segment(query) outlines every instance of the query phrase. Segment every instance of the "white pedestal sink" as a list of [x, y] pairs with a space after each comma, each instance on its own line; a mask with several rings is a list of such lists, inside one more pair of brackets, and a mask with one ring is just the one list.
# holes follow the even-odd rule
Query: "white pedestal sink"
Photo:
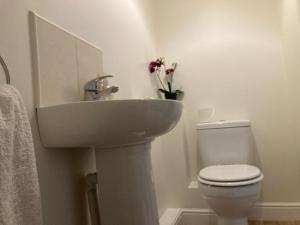
[[182, 110], [182, 105], [179, 101], [161, 100], [152, 100], [124, 100], [81, 102], [46, 107], [42, 107], [37, 109], [38, 120], [41, 138], [45, 147], [56, 148], [69, 148], [90, 147], [95, 149], [96, 161], [99, 184], [101, 219], [103, 225], [159, 225], [156, 201], [153, 182], [150, 152], [151, 146], [151, 142], [155, 138], [168, 132], [175, 127], [180, 118]]

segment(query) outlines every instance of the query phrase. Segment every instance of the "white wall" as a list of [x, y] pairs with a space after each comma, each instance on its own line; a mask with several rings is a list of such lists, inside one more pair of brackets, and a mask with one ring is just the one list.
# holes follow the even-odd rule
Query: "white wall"
[[[164, 56], [170, 61], [176, 61], [179, 65], [175, 76], [185, 91], [185, 113], [182, 122], [175, 132], [161, 139], [162, 145], [160, 171], [168, 175], [164, 177], [166, 184], [160, 188], [165, 189], [164, 203], [165, 207], [207, 208], [206, 203], [202, 200], [199, 189], [188, 189], [189, 182], [195, 179], [198, 171], [197, 165], [195, 126], [197, 122], [197, 109], [209, 106], [214, 106], [216, 110], [216, 119], [250, 119], [257, 149], [257, 158], [256, 162], [261, 168], [265, 176], [260, 202], [284, 202], [288, 203], [300, 201], [299, 190], [299, 161], [298, 152], [299, 146], [296, 140], [296, 127], [294, 123], [295, 119], [290, 102], [291, 98], [288, 85], [298, 79], [289, 82], [286, 73], [281, 27], [281, 0], [254, 0], [250, 1], [226, 0], [208, 0], [196, 1], [168, 0], [160, 1], [156, 0], [155, 22], [157, 47], [159, 56]], [[299, 68], [297, 68], [294, 77], [298, 76]], [[294, 62], [300, 57], [294, 57]], [[297, 89], [298, 81], [294, 89]], [[296, 98], [293, 103], [297, 102]]]
[[95, 1], [89, 0], [85, 1], [75, 0], [45, 0], [41, 1], [29, 0], [0, 0], [0, 53], [6, 60], [12, 76], [12, 84], [18, 88], [24, 98], [31, 119], [36, 149], [38, 169], [42, 195], [45, 225], [74, 225], [85, 224], [84, 202], [83, 198], [82, 179], [86, 170], [85, 163], [92, 163], [92, 155], [83, 151], [57, 150], [47, 150], [42, 147], [39, 138], [34, 113], [32, 72], [31, 61], [29, 33], [28, 11], [31, 10], [99, 47], [103, 50], [104, 62], [104, 71], [116, 75], [113, 82], [121, 87], [117, 98], [149, 96], [153, 95], [151, 84], [147, 71], [147, 62], [153, 58], [154, 50], [150, 36], [141, 13], [132, 1], [128, 0], [111, 1], [107, 0]]
[[253, 132], [256, 140], [258, 161], [266, 177], [264, 183], [263, 192], [260, 202], [299, 202], [299, 163], [297, 138], [295, 134], [298, 128], [294, 123], [300, 109], [296, 106], [298, 95], [298, 72], [300, 68], [296, 67], [299, 55], [292, 50], [300, 48], [298, 42], [299, 38], [296, 0], [204, 0], [200, 1], [166, 0], [136, 0], [102, 1], [46, 0], [41, 1], [27, 0], [0, 0], [0, 54], [6, 59], [12, 75], [12, 82], [21, 92], [25, 100], [32, 122], [43, 201], [43, 206], [46, 225], [75, 224], [85, 224], [82, 190], [80, 184], [86, 168], [83, 162], [92, 161], [91, 155], [78, 150], [74, 152], [43, 149], [39, 141], [34, 114], [32, 74], [29, 40], [28, 11], [32, 10], [44, 17], [101, 48], [104, 55], [104, 71], [115, 74], [114, 83], [121, 86], [118, 98], [155, 96], [146, 69], [148, 61], [154, 58], [155, 50], [150, 36], [155, 35], [158, 52], [157, 56], [165, 56], [170, 61], [177, 61], [179, 65], [176, 77], [186, 92], [184, 117], [174, 132], [156, 141], [153, 145], [153, 163], [160, 214], [168, 207], [184, 207], [207, 208], [198, 189], [188, 189], [189, 182], [194, 180], [198, 171], [197, 167], [195, 125], [197, 121], [197, 108], [215, 106], [217, 119], [230, 119], [249, 118], [253, 124]]

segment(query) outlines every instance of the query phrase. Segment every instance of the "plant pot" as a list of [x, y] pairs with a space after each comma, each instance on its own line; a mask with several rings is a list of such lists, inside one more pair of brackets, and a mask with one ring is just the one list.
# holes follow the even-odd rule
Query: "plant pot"
[[165, 92], [164, 94], [166, 99], [175, 100], [177, 100], [177, 93], [175, 93]]

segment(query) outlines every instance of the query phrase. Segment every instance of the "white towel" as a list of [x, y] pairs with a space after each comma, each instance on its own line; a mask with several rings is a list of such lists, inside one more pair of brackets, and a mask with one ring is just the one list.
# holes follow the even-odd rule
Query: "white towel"
[[27, 112], [22, 99], [17, 89], [9, 85], [0, 85], [0, 225], [42, 225], [40, 194], [34, 150], [30, 125], [27, 114]]

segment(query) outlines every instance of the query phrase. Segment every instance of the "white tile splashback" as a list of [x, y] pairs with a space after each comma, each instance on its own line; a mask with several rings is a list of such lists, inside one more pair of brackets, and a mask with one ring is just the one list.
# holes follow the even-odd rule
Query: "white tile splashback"
[[98, 49], [88, 44], [87, 43], [77, 39], [76, 42], [77, 51], [78, 69], [78, 85], [80, 97], [84, 95], [83, 87], [86, 82], [94, 78], [97, 74], [102, 73], [103, 69], [102, 60], [102, 52]]
[[46, 20], [39, 16], [32, 13], [31, 15], [32, 19], [33, 35], [34, 56], [33, 64], [35, 68], [35, 75], [36, 95], [39, 95], [36, 101], [36, 106], [38, 107], [61, 104], [83, 100], [83, 87], [85, 82], [96, 77], [98, 73], [103, 73], [102, 55], [102, 51], [98, 48], [81, 39], [60, 27]]

